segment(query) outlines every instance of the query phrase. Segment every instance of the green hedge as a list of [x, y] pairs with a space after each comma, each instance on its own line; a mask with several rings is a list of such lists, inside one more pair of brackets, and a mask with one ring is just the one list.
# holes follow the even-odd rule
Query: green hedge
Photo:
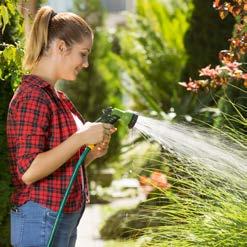
[[23, 33], [23, 27], [22, 25], [23, 21], [16, 8], [17, 1], [9, 1], [0, 1], [0, 26], [3, 28], [0, 28], [0, 97], [1, 101], [0, 108], [0, 170], [1, 168], [0, 178], [0, 246], [9, 246], [9, 214], [10, 204], [9, 199], [11, 191], [9, 167], [6, 134], [6, 121], [8, 105], [13, 95], [13, 90], [18, 84], [20, 80], [21, 70], [21, 63], [22, 51], [20, 43], [17, 42], [21, 40]]

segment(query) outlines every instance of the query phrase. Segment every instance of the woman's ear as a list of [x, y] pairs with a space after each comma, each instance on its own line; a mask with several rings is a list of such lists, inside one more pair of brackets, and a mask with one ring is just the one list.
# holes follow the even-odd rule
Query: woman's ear
[[61, 55], [65, 55], [68, 51], [68, 49], [64, 41], [60, 39], [57, 39], [55, 42], [55, 47], [57, 54]]

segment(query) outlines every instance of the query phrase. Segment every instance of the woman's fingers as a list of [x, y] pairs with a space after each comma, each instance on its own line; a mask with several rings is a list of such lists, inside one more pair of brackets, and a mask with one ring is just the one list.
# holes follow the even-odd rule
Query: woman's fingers
[[108, 129], [104, 129], [104, 135], [106, 136], [110, 136], [111, 134], [110, 130]]
[[99, 151], [104, 151], [108, 150], [108, 143], [101, 143], [103, 144], [98, 144], [97, 149]]
[[108, 133], [111, 134], [113, 133], [118, 129], [116, 128], [112, 125], [111, 124], [103, 123], [104, 133]]
[[115, 127], [111, 124], [105, 123], [104, 123], [103, 124], [104, 129], [110, 129]]
[[110, 133], [112, 134], [117, 131], [117, 128], [114, 127], [110, 129]]
[[111, 138], [111, 134], [112, 134], [117, 131], [117, 127], [116, 129], [113, 125], [110, 124], [105, 123], [101, 124], [103, 125], [103, 141], [99, 143], [96, 145], [96, 149], [101, 152], [104, 152], [108, 150], [109, 143]]

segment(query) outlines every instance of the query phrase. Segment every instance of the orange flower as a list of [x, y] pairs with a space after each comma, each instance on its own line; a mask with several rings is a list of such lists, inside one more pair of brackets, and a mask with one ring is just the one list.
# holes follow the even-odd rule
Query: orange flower
[[165, 175], [165, 174], [156, 171], [152, 173], [151, 176], [152, 183], [156, 186], [160, 188], [169, 188], [170, 186], [170, 184], [169, 184]]
[[151, 177], [149, 178], [145, 176], [140, 176], [139, 179], [140, 185], [143, 187], [150, 187], [150, 189], [154, 187], [162, 188], [163, 189], [167, 189], [171, 187], [171, 186], [168, 182], [165, 174], [162, 173], [157, 171], [153, 171], [155, 172], [152, 172]]
[[151, 179], [145, 176], [140, 176], [139, 181], [140, 181], [140, 185], [142, 186], [146, 185], [150, 185], [151, 181], [149, 180]]

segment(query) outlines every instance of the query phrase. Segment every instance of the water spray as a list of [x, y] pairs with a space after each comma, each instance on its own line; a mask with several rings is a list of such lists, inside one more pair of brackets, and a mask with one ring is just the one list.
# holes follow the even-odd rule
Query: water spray
[[[116, 108], [108, 107], [110, 108], [107, 108], [102, 111], [102, 115], [95, 121], [98, 122], [113, 124], [120, 120], [130, 129], [134, 127], [137, 121], [138, 117], [138, 115], [134, 113], [133, 112], [120, 110]], [[48, 242], [47, 247], [51, 247], [58, 225], [59, 221], [60, 221], [64, 206], [65, 206], [68, 197], [72, 186], [75, 180], [79, 170], [80, 166], [84, 164], [85, 163], [83, 163], [88, 153], [94, 148], [94, 144], [87, 146], [84, 151], [81, 155], [75, 167], [75, 169], [71, 177], [70, 181], [60, 205], [52, 231]]]

